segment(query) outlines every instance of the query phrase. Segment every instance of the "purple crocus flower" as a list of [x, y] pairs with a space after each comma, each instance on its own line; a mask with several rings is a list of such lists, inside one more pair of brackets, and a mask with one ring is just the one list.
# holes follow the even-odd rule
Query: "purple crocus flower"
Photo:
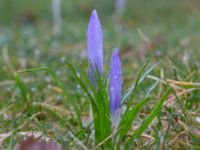
[[120, 119], [120, 105], [121, 101], [122, 85], [122, 79], [121, 64], [117, 48], [116, 48], [113, 53], [112, 55], [110, 69], [110, 110], [112, 126], [116, 129], [118, 127]]
[[89, 64], [88, 73], [89, 78], [93, 85], [94, 85], [94, 80], [91, 68], [95, 70], [99, 69], [98, 70], [98, 71], [102, 77], [103, 59], [103, 35], [100, 21], [97, 15], [97, 14], [96, 10], [93, 10], [93, 11], [90, 18], [87, 30], [87, 51]]

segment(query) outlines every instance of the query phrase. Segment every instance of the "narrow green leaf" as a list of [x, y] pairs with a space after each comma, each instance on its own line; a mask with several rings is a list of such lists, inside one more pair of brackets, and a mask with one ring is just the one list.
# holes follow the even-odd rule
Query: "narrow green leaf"
[[142, 81], [146, 78], [148, 74], [156, 68], [160, 63], [160, 62], [157, 63], [152, 66], [148, 69], [146, 70], [144, 74], [142, 74], [147, 66], [148, 64], [148, 60], [141, 68], [139, 71], [135, 84], [134, 84], [127, 90], [126, 90], [122, 96], [122, 104], [129, 99], [129, 100], [133, 99], [135, 94], [136, 94], [138, 85], [142, 83]]
[[109, 83], [109, 79], [110, 73], [108, 72], [105, 76], [103, 81], [103, 85], [106, 87], [107, 87]]
[[[65, 97], [68, 98], [68, 96], [65, 89], [64, 85], [59, 81], [56, 75], [50, 68], [45, 67], [41, 67], [39, 68], [34, 68], [23, 70], [18, 71], [17, 74], [20, 73], [25, 73], [34, 72], [43, 71], [47, 71], [51, 76], [51, 77], [56, 84], [61, 88]], [[80, 128], [81, 128], [83, 127], [81, 118], [80, 118], [81, 116], [79, 115], [80, 113], [77, 107], [73, 101], [72, 102], [72, 103], [76, 113], [76, 117], [77, 117]], [[65, 103], [65, 101], [62, 102]], [[20, 85], [20, 82], [19, 83]]]
[[122, 102], [121, 100], [122, 105], [125, 101], [128, 101], [128, 103], [131, 103], [132, 100], [136, 94], [138, 89], [138, 85], [141, 77], [142, 77], [142, 73], [143, 73], [148, 64], [148, 60], [140, 69], [138, 73], [137, 80], [136, 78], [135, 84], [133, 84], [129, 89], [128, 87], [128, 91], [127, 89], [122, 96]]
[[[104, 84], [103, 80], [100, 75], [98, 71], [99, 70], [93, 70], [93, 68], [91, 68], [94, 79], [95, 85], [95, 89], [89, 80], [87, 76], [83, 70], [83, 73], [84, 83], [81, 79], [77, 74], [76, 71], [70, 63], [65, 60], [65, 61], [71, 70], [75, 77], [78, 82], [83, 90], [85, 91], [89, 98], [92, 106], [93, 116], [94, 125], [95, 135], [95, 142], [98, 143], [101, 141], [102, 141], [111, 134], [111, 126], [109, 118], [109, 106], [108, 97]], [[110, 140], [107, 141], [107, 142], [103, 144], [103, 147], [110, 147]], [[88, 90], [90, 87], [91, 91]]]
[[125, 138], [124, 137], [127, 133], [128, 131], [131, 127], [132, 123], [135, 119], [140, 109], [149, 101], [149, 97], [151, 93], [155, 88], [158, 84], [160, 82], [155, 82], [149, 89], [144, 99], [139, 101], [128, 113], [125, 114], [127, 115], [124, 115], [120, 123], [122, 125], [121, 134], [120, 132], [121, 138]]
[[159, 61], [159, 62], [155, 64], [145, 71], [145, 72], [140, 79], [139, 82], [140, 83], [146, 78], [148, 74], [152, 71], [159, 65], [161, 61]]
[[[99, 114], [98, 119], [100, 120], [99, 124], [100, 123], [101, 136], [102, 136], [99, 142], [104, 140], [106, 138], [111, 134], [111, 126], [109, 114], [109, 101], [107, 93], [105, 87], [101, 78], [100, 74], [98, 72], [96, 73], [97, 79], [97, 92], [95, 96], [95, 98], [97, 102], [99, 109]], [[109, 143], [112, 141], [110, 140], [109, 140], [104, 143], [103, 146], [108, 147], [112, 146]]]
[[140, 126], [132, 135], [129, 141], [130, 143], [132, 139], [135, 139], [141, 136], [141, 135], [147, 128], [152, 121], [158, 114], [162, 108], [164, 101], [167, 97], [169, 94], [171, 90], [170, 86], [162, 96], [159, 101], [151, 112], [145, 119]]
[[147, 97], [144, 99], [139, 101], [134, 107], [134, 108], [129, 111], [128, 112], [124, 118], [120, 123], [121, 123], [121, 126], [123, 126], [121, 130], [121, 133], [120, 134], [123, 139], [124, 137], [127, 133], [131, 126], [133, 121], [134, 121], [140, 109], [149, 101], [149, 97]]
[[28, 99], [26, 93], [26, 87], [25, 89], [24, 85], [21, 80], [18, 73], [15, 73], [15, 76], [16, 84], [18, 87], [23, 98], [25, 102], [27, 102], [28, 105]]
[[94, 109], [98, 109], [97, 108], [96, 104], [92, 96], [83, 82], [83, 80], [82, 82], [79, 76], [78, 76], [76, 71], [72, 65], [65, 59], [64, 60], [68, 66], [71, 70], [76, 79], [80, 85], [81, 87], [85, 92], [89, 98], [90, 101], [92, 106], [93, 106]]

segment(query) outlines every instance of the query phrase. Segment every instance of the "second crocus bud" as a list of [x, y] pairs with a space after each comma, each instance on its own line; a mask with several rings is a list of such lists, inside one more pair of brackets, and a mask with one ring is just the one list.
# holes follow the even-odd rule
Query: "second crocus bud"
[[119, 125], [121, 112], [120, 111], [121, 98], [122, 92], [122, 79], [121, 62], [119, 56], [118, 51], [119, 50], [115, 49], [112, 55], [110, 67], [110, 108], [111, 122], [114, 129], [116, 129], [118, 126]]

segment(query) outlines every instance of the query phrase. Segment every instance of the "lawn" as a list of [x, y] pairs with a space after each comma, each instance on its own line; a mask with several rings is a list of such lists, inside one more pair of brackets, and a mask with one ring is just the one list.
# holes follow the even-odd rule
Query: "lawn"
[[[42, 138], [53, 140], [61, 145], [63, 149], [196, 149], [200, 149], [200, 30], [200, 1], [196, 0], [139, 0], [128, 0], [125, 10], [121, 16], [115, 12], [114, 1], [101, 0], [78, 1], [62, 0], [62, 24], [61, 33], [55, 34], [53, 30], [51, 2], [47, 0], [19, 0], [0, 0], [0, 7], [0, 114], [0, 149], [10, 150], [25, 137], [32, 135]], [[88, 66], [86, 46], [86, 32], [90, 16], [94, 8], [96, 9], [103, 29], [104, 53], [103, 80], [98, 82], [100, 92], [109, 95], [108, 75], [113, 51], [117, 46], [122, 65], [123, 97], [127, 96], [129, 100], [124, 100], [121, 105], [121, 120], [126, 120], [121, 123], [117, 133], [107, 134], [98, 137], [95, 120], [90, 122], [91, 101], [86, 89], [92, 87], [88, 80], [87, 75]], [[99, 122], [103, 120], [108, 122], [98, 125], [101, 130], [111, 123], [105, 117], [100, 115]], [[134, 110], [133, 116], [127, 119], [124, 112], [129, 107]], [[122, 125], [126, 126], [130, 122], [130, 128], [126, 132]], [[100, 103], [97, 107], [101, 110], [104, 106]], [[141, 107], [137, 112], [134, 108], [138, 108], [141, 103]], [[99, 97], [94, 95], [97, 102]], [[135, 86], [133, 90], [127, 88]], [[106, 95], [103, 99], [110, 99]]]

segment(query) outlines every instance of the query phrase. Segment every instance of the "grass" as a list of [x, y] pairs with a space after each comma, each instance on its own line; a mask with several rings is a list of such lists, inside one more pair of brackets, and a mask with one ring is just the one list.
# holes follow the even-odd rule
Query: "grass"
[[[52, 30], [50, 5], [48, 1], [27, 1], [23, 4], [12, 0], [0, 1], [0, 47], [1, 51], [0, 58], [0, 106], [0, 149], [10, 149], [28, 133], [38, 134], [44, 138], [54, 139], [66, 149], [99, 149], [103, 147], [107, 147], [106, 143], [113, 142], [108, 130], [100, 131], [102, 136], [93, 138], [93, 131], [102, 128], [88, 123], [89, 115], [90, 93], [86, 91], [91, 87], [86, 76], [87, 64], [85, 50], [85, 35], [88, 19], [92, 9], [97, 7], [104, 31], [105, 64], [104, 75], [108, 72], [111, 53], [114, 46], [119, 48], [123, 68], [123, 109], [129, 107], [122, 119], [120, 130], [115, 135], [122, 135], [122, 139], [116, 138], [116, 149], [120, 147], [127, 149], [133, 147], [140, 149], [200, 149], [200, 128], [196, 118], [200, 116], [199, 90], [200, 70], [199, 44], [200, 40], [199, 31], [200, 18], [199, 13], [200, 2], [196, 0], [164, 1], [148, 0], [130, 1], [127, 9], [121, 19], [117, 20], [113, 13], [114, 8], [112, 2], [100, 1], [91, 2], [81, 1], [76, 3], [70, 0], [63, 2], [63, 26], [61, 35], [54, 36]], [[107, 87], [101, 86], [100, 90], [106, 95]], [[66, 64], [63, 58], [64, 56], [70, 64]], [[96, 100], [101, 104], [97, 93]], [[5, 138], [1, 144], [1, 136]], [[28, 12], [32, 17], [27, 17]], [[100, 120], [101, 124], [106, 120]], [[7, 8], [12, 8], [9, 12]], [[98, 139], [95, 144], [94, 139]]]

